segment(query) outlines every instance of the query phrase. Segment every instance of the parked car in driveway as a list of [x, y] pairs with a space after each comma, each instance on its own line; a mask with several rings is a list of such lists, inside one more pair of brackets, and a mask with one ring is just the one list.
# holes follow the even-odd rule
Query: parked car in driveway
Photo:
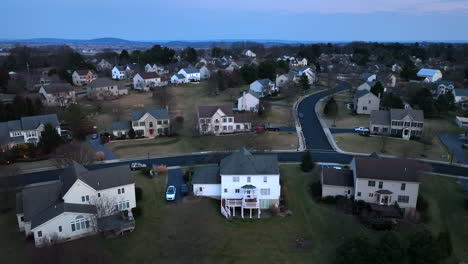
[[130, 164], [130, 168], [132, 171], [137, 170], [144, 168], [148, 167], [147, 166], [146, 164], [138, 162], [134, 162]]
[[363, 126], [359, 127], [355, 127], [354, 130], [354, 131], [358, 133], [361, 132], [369, 132], [369, 129], [365, 127], [361, 127]]
[[279, 126], [271, 125], [267, 125], [266, 128], [267, 131], [280, 131], [280, 127]]
[[176, 194], [176, 190], [175, 186], [171, 185], [169, 186], [168, 187], [166, 193], [166, 200], [170, 201], [171, 200], [175, 200]]
[[252, 125], [252, 130], [255, 131], [260, 132], [264, 132], [266, 129], [264, 125], [254, 125], [253, 127]]

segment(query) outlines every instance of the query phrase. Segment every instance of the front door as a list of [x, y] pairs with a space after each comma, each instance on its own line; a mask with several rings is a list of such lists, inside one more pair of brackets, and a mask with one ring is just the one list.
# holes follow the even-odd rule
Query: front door
[[149, 134], [152, 135], [154, 134], [154, 129], [149, 129]]

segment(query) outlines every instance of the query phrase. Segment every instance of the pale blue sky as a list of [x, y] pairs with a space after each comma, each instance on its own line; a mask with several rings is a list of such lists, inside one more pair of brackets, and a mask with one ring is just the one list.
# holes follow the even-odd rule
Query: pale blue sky
[[130, 1], [114, 0], [29, 0], [25, 1], [11, 0], [2, 0], [2, 16], [0, 16], [0, 39], [36, 38], [41, 37], [84, 39], [107, 37], [115, 37], [133, 40], [205, 40], [228, 39], [269, 39], [323, 41], [343, 41], [362, 40], [366, 41], [459, 40], [468, 40], [468, 0], [237, 0], [233, 1], [219, 0], [134, 0]]

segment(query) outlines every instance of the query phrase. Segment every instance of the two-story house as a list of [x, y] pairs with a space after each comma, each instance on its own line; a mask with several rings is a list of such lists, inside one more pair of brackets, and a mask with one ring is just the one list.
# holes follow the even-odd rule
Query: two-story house
[[117, 80], [121, 80], [128, 79], [128, 75], [127, 73], [129, 70], [126, 66], [122, 65], [117, 65], [113, 67], [111, 73], [112, 71], [112, 79]]
[[392, 109], [388, 110], [384, 110], [372, 111], [369, 120], [369, 129], [372, 134], [387, 135], [402, 137], [404, 139], [409, 139], [413, 137], [417, 138], [421, 137], [423, 132], [424, 126], [424, 115], [422, 110], [404, 109]]
[[160, 75], [168, 73], [168, 70], [165, 70], [164, 66], [157, 64], [152, 64], [154, 65], [148, 64], [146, 64], [145, 67], [145, 72], [154, 72], [160, 74]]
[[165, 78], [159, 75], [155, 72], [141, 72], [143, 73], [138, 73], [133, 77], [133, 81], [134, 89], [136, 90], [145, 91], [149, 91], [150, 89], [163, 86], [167, 84], [167, 82]]
[[72, 74], [72, 80], [73, 84], [77, 86], [81, 86], [86, 85], [90, 83], [94, 80], [97, 79], [97, 75], [94, 71], [90, 70], [75, 70]]
[[276, 87], [279, 89], [285, 88], [288, 83], [292, 82], [296, 82], [298, 78], [296, 74], [292, 71], [288, 71], [290, 72], [283, 74], [276, 77]]
[[91, 82], [87, 87], [87, 97], [92, 100], [107, 100], [116, 98], [120, 96], [126, 95], [128, 94], [128, 90], [126, 87], [118, 85], [117, 82], [107, 78], [99, 78]]
[[398, 159], [384, 159], [374, 155], [369, 157], [355, 157], [351, 162], [350, 169], [345, 169], [323, 168], [321, 173], [322, 193], [322, 197], [339, 195], [349, 197], [354, 197], [355, 200], [361, 200], [367, 203], [389, 206], [397, 203], [399, 207], [410, 210], [415, 209], [417, 201], [419, 186], [418, 173], [427, 169], [418, 162], [414, 160]]
[[250, 57], [255, 58], [256, 56], [256, 55], [253, 51], [249, 50], [247, 50], [243, 52], [243, 55], [247, 57]]
[[359, 90], [355, 93], [353, 103], [354, 111], [358, 114], [370, 114], [372, 111], [381, 109], [380, 108], [380, 98], [371, 92], [367, 90]]
[[137, 135], [145, 137], [152, 138], [159, 136], [168, 135], [170, 134], [170, 122], [168, 110], [166, 107], [161, 109], [141, 110], [135, 110], [130, 112], [131, 120], [131, 126], [134, 130]]
[[275, 83], [268, 79], [259, 79], [261, 80], [257, 80], [250, 84], [250, 91], [257, 93], [260, 97], [261, 98], [270, 95], [279, 89], [275, 86]]
[[109, 70], [112, 69], [112, 64], [111, 64], [107, 61], [105, 59], [101, 59], [101, 61], [100, 62], [96, 64], [96, 69], [99, 71]]
[[41, 134], [46, 124], [49, 124], [56, 128], [58, 134], [61, 135], [61, 131], [59, 122], [56, 114], [50, 114], [46, 115], [40, 115], [23, 117], [19, 120], [15, 120], [4, 122], [0, 122], [0, 149], [9, 149], [15, 145], [23, 143], [38, 143], [40, 139]]
[[442, 73], [440, 70], [432, 69], [427, 69], [423, 68], [418, 71], [417, 76], [423, 80], [423, 82], [431, 83], [439, 80], [442, 79]]
[[450, 93], [452, 93], [455, 88], [454, 83], [453, 81], [439, 80], [431, 84], [431, 91], [434, 99], [437, 99], [440, 95], [444, 95]]
[[184, 76], [186, 80], [186, 82], [199, 82], [201, 78], [200, 73], [200, 72], [197, 68], [191, 67], [187, 68], [183, 68], [176, 73]]
[[234, 133], [250, 131], [252, 127], [251, 120], [252, 114], [247, 112], [241, 113], [233, 111], [232, 106], [226, 105], [220, 106], [198, 106], [197, 111], [198, 125], [199, 133], [203, 135], [208, 134], [219, 134]]
[[268, 209], [271, 207], [278, 207], [281, 190], [279, 169], [277, 156], [272, 154], [254, 155], [244, 147], [221, 160], [219, 167], [215, 166], [201, 168], [196, 171], [192, 179], [194, 195], [215, 198], [221, 200], [221, 213], [228, 218], [236, 215], [236, 210], [240, 209], [240, 214], [243, 219], [246, 213], [251, 218], [256, 215], [260, 219], [261, 209]]
[[257, 93], [250, 91], [246, 92], [244, 91], [241, 97], [238, 98], [237, 105], [237, 110], [240, 111], [258, 112], [259, 109], [260, 99], [259, 95]]
[[68, 83], [51, 83], [46, 85], [42, 85], [40, 89], [39, 88], [39, 92], [43, 97], [43, 101], [45, 105], [50, 106], [60, 106], [62, 107], [71, 104], [76, 103], [76, 99], [75, 92], [72, 86]]
[[63, 170], [59, 176], [59, 180], [28, 185], [19, 192], [16, 197], [17, 209], [17, 220], [20, 231], [24, 231], [26, 236], [33, 236], [36, 246], [42, 246], [55, 243], [68, 241], [91, 235], [100, 232], [112, 233], [117, 235], [134, 229], [134, 222], [131, 209], [136, 207], [135, 190], [135, 185], [129, 174], [129, 168], [125, 166], [119, 166], [89, 171], [81, 165], [73, 161], [68, 167]]

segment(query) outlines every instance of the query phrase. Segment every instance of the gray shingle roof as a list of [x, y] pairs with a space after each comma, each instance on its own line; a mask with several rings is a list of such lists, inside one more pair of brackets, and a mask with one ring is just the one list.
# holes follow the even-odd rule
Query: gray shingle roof
[[52, 84], [44, 85], [42, 87], [46, 92], [48, 94], [54, 94], [73, 91], [73, 87], [68, 83], [50, 83]]
[[25, 221], [29, 221], [34, 216], [38, 214], [61, 200], [61, 193], [62, 183], [59, 181], [54, 181], [42, 183], [29, 185], [24, 188], [21, 193], [22, 199], [22, 204], [21, 208], [24, 215]]
[[179, 79], [185, 79], [185, 76], [182, 74], [175, 74], [175, 76]]
[[198, 69], [193, 67], [188, 67], [190, 68], [183, 68], [184, 71], [188, 74], [195, 73], [199, 73], [199, 70]]
[[256, 81], [259, 82], [263, 87], [264, 85], [264, 87], [269, 85], [271, 82], [271, 80], [267, 79], [261, 79]]
[[363, 96], [369, 94], [367, 93], [371, 93], [367, 90], [358, 90], [355, 95], [356, 98], [361, 98]]
[[468, 97], [468, 89], [455, 89], [453, 90], [455, 95], [457, 96], [461, 96]]
[[390, 112], [386, 110], [373, 110], [370, 115], [370, 123], [374, 125], [390, 125]]
[[418, 172], [431, 169], [427, 167], [414, 160], [396, 159], [387, 159], [375, 157], [355, 157], [356, 169], [356, 178], [374, 179], [389, 180], [396, 181], [415, 182], [419, 182], [418, 177]]
[[209, 167], [203, 167], [196, 170], [193, 176], [192, 180], [192, 184], [220, 184], [221, 182], [221, 178], [219, 172], [220, 171], [219, 167], [215, 166], [211, 166]]
[[228, 156], [221, 160], [220, 167], [220, 175], [260, 175], [273, 174], [271, 175], [279, 174], [278, 161], [277, 155], [271, 154], [252, 155], [247, 149], [241, 148], [240, 150]]
[[40, 115], [24, 117], [21, 118], [22, 129], [25, 130], [32, 130], [37, 128], [41, 124], [45, 124], [49, 123], [54, 127], [60, 126], [59, 125], [58, 119], [56, 114], [50, 114], [46, 115]]
[[31, 219], [31, 230], [50, 220], [60, 215], [65, 212], [82, 213], [92, 214], [96, 213], [96, 208], [94, 205], [86, 204], [77, 204], [65, 203], [61, 203], [55, 204], [47, 208], [47, 209], [36, 215]]
[[361, 77], [362, 80], [366, 80], [371, 76], [375, 74], [370, 73], [362, 73], [360, 77]]
[[406, 109], [390, 109], [390, 116], [391, 120], [400, 120], [404, 118], [404, 117], [408, 115], [416, 121], [423, 122], [424, 122], [424, 115], [422, 110]]
[[98, 78], [91, 82], [89, 85], [90, 88], [98, 88], [103, 87], [116, 86], [118, 85], [117, 82], [108, 78], [106, 78], [100, 77], [102, 78]]
[[131, 122], [129, 121], [115, 121], [113, 122], [112, 123], [112, 130], [130, 130], [131, 128]]
[[138, 120], [142, 117], [147, 113], [148, 113], [157, 119], [169, 119], [169, 117], [168, 110], [164, 108], [160, 109], [156, 109], [144, 110], [135, 110], [130, 112], [131, 120], [134, 121]]
[[354, 187], [354, 183], [353, 174], [352, 170], [344, 169], [339, 170], [332, 168], [324, 168], [322, 169], [323, 175], [323, 181], [322, 183], [326, 185], [343, 186], [350, 187]]

